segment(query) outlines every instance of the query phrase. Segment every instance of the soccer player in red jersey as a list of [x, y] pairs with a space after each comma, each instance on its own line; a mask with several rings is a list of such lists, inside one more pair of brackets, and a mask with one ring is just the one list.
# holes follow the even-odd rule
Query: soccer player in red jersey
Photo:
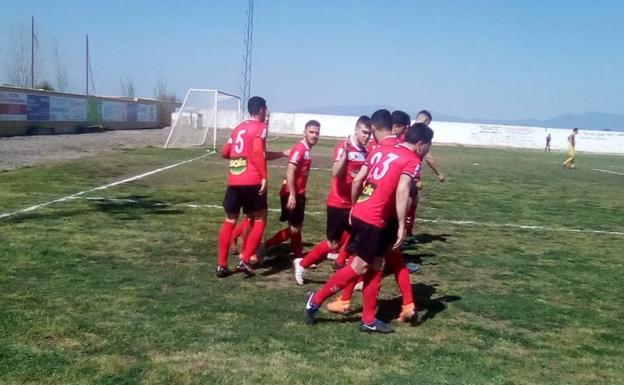
[[305, 270], [313, 264], [317, 264], [324, 260], [329, 252], [338, 251], [345, 244], [348, 237], [349, 223], [349, 214], [351, 207], [351, 183], [366, 159], [367, 152], [365, 147], [371, 135], [370, 120], [367, 116], [361, 116], [356, 123], [354, 135], [349, 137], [334, 148], [331, 186], [327, 201], [327, 216], [326, 239], [317, 244], [303, 259], [298, 258], [293, 261], [295, 280], [298, 285], [303, 285]]
[[[396, 250], [400, 245], [405, 233], [405, 219], [410, 182], [420, 173], [420, 157], [426, 156], [433, 136], [431, 129], [423, 124], [415, 124], [408, 129], [405, 136], [405, 141], [393, 147], [381, 146], [369, 155], [369, 160], [377, 157], [378, 161], [371, 167], [366, 180], [366, 184], [352, 211], [352, 239], [348, 247], [353, 253], [350, 264], [336, 272], [319, 291], [310, 294], [306, 306], [305, 316], [308, 323], [313, 324], [322, 303], [333, 294], [340, 290], [349, 282], [364, 275], [363, 310], [360, 331], [387, 333], [393, 332], [392, 326], [376, 318], [377, 298], [381, 283], [384, 255], [390, 247]], [[391, 114], [386, 110], [378, 110], [371, 117], [373, 127], [391, 128]]]
[[267, 208], [267, 169], [266, 160], [286, 156], [287, 152], [266, 152], [266, 146], [267, 126], [265, 122], [268, 110], [266, 102], [262, 97], [254, 96], [248, 100], [248, 110], [251, 118], [239, 124], [232, 132], [226, 144], [222, 149], [221, 154], [223, 158], [229, 159], [229, 172], [226, 192], [223, 204], [226, 216], [219, 233], [216, 275], [221, 278], [229, 276], [228, 263], [228, 256], [232, 234], [241, 209], [253, 221], [247, 242], [241, 254], [242, 258], [237, 268], [250, 276], [255, 274], [250, 264], [250, 259], [261, 241], [266, 224]]
[[288, 221], [288, 226], [278, 232], [265, 242], [265, 249], [278, 245], [290, 239], [293, 252], [295, 258], [301, 258], [302, 252], [302, 238], [301, 229], [303, 224], [306, 200], [305, 194], [308, 177], [312, 163], [311, 156], [311, 149], [318, 141], [320, 133], [320, 123], [315, 120], [311, 120], [306, 123], [304, 131], [304, 137], [291, 150], [285, 178], [280, 192], [281, 208], [281, 212], [280, 221]]
[[[389, 252], [386, 256], [386, 262], [390, 270], [394, 275], [402, 295], [402, 310], [398, 318], [400, 322], [409, 322], [416, 314], [416, 308], [414, 302], [409, 270], [407, 268], [401, 251], [397, 249]], [[391, 115], [391, 120], [392, 126], [391, 130], [382, 128], [376, 130], [376, 134], [379, 139], [379, 145], [392, 147], [403, 141], [405, 132], [410, 125], [410, 118], [408, 114], [402, 111], [394, 111]], [[340, 297], [333, 301], [327, 304], [327, 310], [336, 313], [347, 313], [351, 310], [350, 304], [355, 287], [359, 281], [351, 281], [344, 289]], [[356, 178], [353, 183], [352, 199], [356, 199], [361, 193], [361, 188], [368, 171], [368, 167], [372, 167], [379, 160], [380, 154], [369, 161], [370, 165], [362, 167], [361, 172]]]
[[[414, 184], [410, 190], [410, 197], [407, 221], [405, 245], [406, 246], [416, 242], [416, 238], [413, 234], [413, 229], [415, 221], [415, 217], [418, 201], [418, 192], [419, 188]], [[429, 153], [424, 157], [424, 161], [437, 177], [440, 183], [444, 182], [446, 178], [444, 174], [440, 172], [436, 162], [431, 153]], [[426, 110], [421, 110], [416, 117], [415, 122], [429, 125], [432, 120], [432, 116], [430, 112]]]

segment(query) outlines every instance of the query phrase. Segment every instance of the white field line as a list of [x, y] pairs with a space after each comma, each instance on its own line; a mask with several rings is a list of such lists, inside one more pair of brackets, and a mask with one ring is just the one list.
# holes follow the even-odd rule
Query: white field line
[[170, 169], [204, 158], [215, 153], [212, 151], [200, 156], [160, 168], [138, 175], [119, 181], [86, 190], [47, 202], [35, 205], [13, 212], [0, 214], [0, 220], [21, 214], [34, 211], [43, 207], [73, 199], [75, 199], [85, 194], [96, 191], [105, 190], [112, 187], [130, 182]]
[[613, 174], [621, 176], [624, 176], [624, 173], [621, 173], [613, 171], [608, 170], [596, 169], [594, 168], [591, 170], [601, 172], [612, 174]]
[[[460, 226], [474, 226], [498, 228], [512, 228], [528, 230], [577, 233], [614, 235], [624, 235], [624, 232], [587, 229], [577, 229], [558, 227], [553, 227], [538, 225], [522, 225], [510, 223], [502, 223], [482, 222], [467, 220], [426, 219], [424, 218], [417, 218], [416, 221], [426, 223], [449, 224]], [[159, 203], [155, 203], [154, 206], [161, 207], [186, 207], [196, 209], [216, 209], [221, 210], [224, 208], [220, 205], [208, 204], [197, 204], [185, 203], [179, 204]], [[73, 197], [72, 199], [84, 199], [92, 201], [103, 201], [133, 203], [141, 203], [138, 200], [123, 198], [89, 197]], [[325, 211], [306, 211], [306, 215], [324, 215]], [[280, 212], [280, 209], [269, 209], [270, 212]]]
[[[330, 168], [320, 168], [312, 167], [309, 169], [319, 171], [332, 171], [332, 169]], [[277, 168], [284, 169], [287, 167], [284, 165], [268, 165], [269, 168]], [[211, 162], [206, 162], [207, 164], [222, 165], [222, 166], [226, 164], [222, 162], [213, 161], [209, 161]]]

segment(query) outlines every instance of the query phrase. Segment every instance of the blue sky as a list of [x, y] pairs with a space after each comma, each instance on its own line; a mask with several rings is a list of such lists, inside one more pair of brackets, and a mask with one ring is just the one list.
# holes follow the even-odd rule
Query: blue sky
[[[424, 108], [450, 115], [486, 118], [547, 118], [563, 113], [583, 113], [589, 111], [624, 113], [624, 74], [624, 30], [621, 26], [624, 2], [610, 1], [342, 1], [256, 0], [252, 92], [266, 97], [272, 110], [281, 111], [330, 105], [381, 105], [413, 111]], [[17, 25], [29, 27], [31, 14], [35, 17], [48, 79], [53, 79], [52, 45], [55, 40], [69, 73], [70, 91], [84, 92], [84, 34], [89, 32], [95, 85], [98, 94], [117, 95], [121, 93], [120, 79], [133, 78], [138, 96], [151, 96], [160, 76], [180, 98], [188, 88], [216, 88], [239, 94], [241, 75], [241, 57], [246, 4], [245, 0], [177, 1], [47, 1], [3, 0], [0, 15], [0, 82], [6, 82], [6, 65], [11, 28]]]

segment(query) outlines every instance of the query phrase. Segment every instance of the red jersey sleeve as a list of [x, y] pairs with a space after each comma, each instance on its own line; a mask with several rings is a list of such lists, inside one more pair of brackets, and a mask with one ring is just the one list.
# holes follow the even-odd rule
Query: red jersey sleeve
[[250, 160], [254, 165], [260, 174], [263, 179], [267, 179], [267, 166], [265, 156], [265, 142], [259, 135], [253, 138], [251, 159]]
[[346, 145], [345, 142], [342, 142], [340, 143], [334, 147], [333, 154], [333, 162], [337, 162], [340, 158], [345, 152]]
[[413, 179], [419, 179], [420, 177], [421, 164], [419, 158], [416, 156], [406, 162], [401, 172], [401, 173], [409, 176]]
[[289, 163], [292, 163], [296, 165], [299, 165], [302, 160], [304, 155], [301, 150], [299, 145], [296, 145], [291, 151], [290, 157], [289, 159]]
[[222, 158], [224, 158], [228, 159], [230, 156], [231, 149], [232, 143], [232, 138], [230, 137], [227, 142], [222, 148], [221, 150], [221, 154]]

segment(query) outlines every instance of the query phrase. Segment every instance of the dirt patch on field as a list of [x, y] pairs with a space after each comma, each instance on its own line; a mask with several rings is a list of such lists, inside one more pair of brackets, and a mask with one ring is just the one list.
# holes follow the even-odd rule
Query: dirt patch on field
[[148, 146], [163, 146], [170, 129], [164, 128], [162, 129], [120, 130], [85, 134], [57, 135], [28, 136], [0, 138], [0, 170], [8, 170], [54, 161], [79, 158], [85, 156], [122, 149], [142, 148]]

